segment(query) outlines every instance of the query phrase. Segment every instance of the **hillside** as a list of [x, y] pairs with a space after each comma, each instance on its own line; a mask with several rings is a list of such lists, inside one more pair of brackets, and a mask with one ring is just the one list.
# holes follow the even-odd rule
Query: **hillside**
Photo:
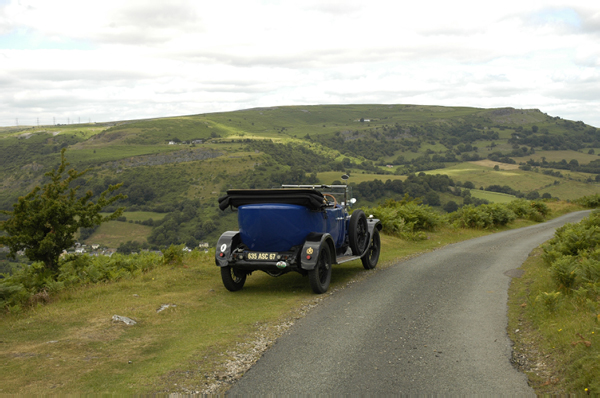
[[[235, 213], [217, 211], [216, 199], [228, 189], [278, 186], [282, 183], [332, 183], [348, 172], [359, 204], [372, 204], [388, 197], [400, 198], [405, 194], [423, 198], [424, 202], [442, 209], [449, 203], [478, 203], [482, 200], [505, 201], [508, 196], [575, 198], [600, 191], [596, 178], [600, 173], [600, 130], [582, 123], [549, 116], [537, 110], [497, 109], [404, 105], [332, 105], [328, 106], [296, 106], [252, 109], [233, 112], [95, 124], [0, 128], [0, 178], [0, 208], [9, 210], [18, 197], [42, 181], [43, 174], [58, 163], [60, 149], [67, 147], [67, 158], [77, 170], [89, 168], [89, 173], [78, 182], [83, 188], [98, 194], [111, 184], [122, 182], [127, 213], [139, 216], [127, 219], [143, 228], [128, 228], [121, 239], [129, 239], [147, 247], [184, 243], [194, 246], [201, 242], [213, 243], [221, 232], [236, 227]], [[111, 239], [104, 230], [86, 232], [86, 242], [113, 245], [122, 241]]]

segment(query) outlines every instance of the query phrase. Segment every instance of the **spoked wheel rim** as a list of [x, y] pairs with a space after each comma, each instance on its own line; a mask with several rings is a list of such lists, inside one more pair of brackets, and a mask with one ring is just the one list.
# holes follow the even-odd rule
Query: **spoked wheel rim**
[[221, 268], [222, 281], [227, 290], [232, 291], [237, 291], [243, 288], [246, 280], [247, 275], [242, 271], [236, 271], [232, 266], [227, 266]]
[[243, 276], [239, 276], [234, 269], [230, 267], [230, 274], [234, 283], [238, 284], [245, 280], [245, 275]]
[[324, 257], [325, 253], [322, 253], [316, 266], [318, 275], [319, 282], [323, 285], [323, 284], [327, 283], [329, 275], [329, 270], [331, 266], [328, 264]]
[[362, 218], [364, 219], [361, 219], [357, 226], [357, 246], [360, 248], [361, 252], [365, 250], [368, 243], [368, 229], [367, 225], [366, 218]]
[[319, 256], [315, 265], [315, 268], [309, 271], [309, 279], [312, 290], [316, 293], [319, 294], [325, 293], [328, 289], [331, 279], [331, 275], [332, 271], [330, 251], [329, 246], [325, 243], [319, 250]]
[[371, 239], [371, 245], [364, 257], [361, 258], [361, 260], [365, 269], [373, 269], [376, 267], [380, 254], [381, 247], [381, 243], [379, 233], [379, 231], [375, 228], [373, 231], [373, 235]]

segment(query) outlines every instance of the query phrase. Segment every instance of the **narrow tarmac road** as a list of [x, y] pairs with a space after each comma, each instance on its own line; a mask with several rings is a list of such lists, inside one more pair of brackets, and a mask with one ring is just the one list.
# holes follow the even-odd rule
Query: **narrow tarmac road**
[[552, 237], [555, 229], [567, 222], [577, 222], [589, 212], [576, 212], [541, 224], [457, 243], [400, 263], [379, 272], [372, 277], [334, 294], [300, 320], [227, 392], [231, 395], [305, 394], [534, 394], [524, 375], [510, 365], [511, 343], [507, 335], [507, 291], [510, 279], [535, 247]]

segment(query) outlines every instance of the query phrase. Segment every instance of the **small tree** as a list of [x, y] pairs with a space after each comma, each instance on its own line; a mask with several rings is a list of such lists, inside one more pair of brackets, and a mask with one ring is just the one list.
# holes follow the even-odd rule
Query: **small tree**
[[93, 192], [89, 191], [81, 197], [77, 198], [77, 192], [80, 187], [70, 188], [70, 184], [76, 179], [83, 175], [88, 171], [78, 172], [73, 169], [68, 170], [64, 176], [68, 164], [64, 148], [61, 152], [61, 163], [58, 168], [45, 174], [52, 180], [41, 187], [37, 186], [27, 195], [19, 198], [17, 203], [13, 205], [13, 211], [0, 211], [10, 216], [9, 219], [0, 223], [0, 229], [7, 232], [9, 236], [0, 236], [0, 243], [9, 247], [10, 251], [10, 256], [14, 258], [18, 251], [24, 250], [27, 257], [33, 261], [41, 261], [51, 273], [56, 274], [58, 270], [58, 260], [63, 251], [73, 246], [75, 242], [74, 235], [79, 228], [89, 228], [99, 225], [103, 222], [117, 218], [122, 214], [123, 208], [118, 209], [107, 217], [100, 214], [103, 208], [127, 196], [120, 194], [108, 198], [107, 195], [119, 188], [122, 184], [112, 185], [105, 191], [101, 193], [96, 203], [91, 200]]

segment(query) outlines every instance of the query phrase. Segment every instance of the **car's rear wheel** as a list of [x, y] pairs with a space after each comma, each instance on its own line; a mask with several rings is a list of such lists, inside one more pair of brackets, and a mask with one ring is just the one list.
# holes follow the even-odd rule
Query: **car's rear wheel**
[[313, 270], [308, 271], [309, 280], [312, 289], [315, 293], [320, 294], [325, 293], [328, 289], [331, 279], [332, 270], [331, 261], [331, 253], [328, 244], [324, 243], [319, 252], [319, 256], [316, 264]]
[[237, 270], [230, 266], [221, 267], [221, 275], [224, 286], [230, 291], [237, 291], [242, 289], [245, 283], [247, 275], [243, 271]]
[[372, 237], [371, 241], [371, 245], [367, 252], [361, 259], [364, 268], [368, 270], [375, 268], [378, 262], [379, 257], [381, 248], [380, 236], [377, 228], [374, 228]]
[[362, 210], [358, 209], [352, 213], [349, 223], [349, 228], [348, 232], [349, 244], [351, 248], [354, 255], [362, 255], [366, 249], [368, 244], [368, 233], [367, 218]]

